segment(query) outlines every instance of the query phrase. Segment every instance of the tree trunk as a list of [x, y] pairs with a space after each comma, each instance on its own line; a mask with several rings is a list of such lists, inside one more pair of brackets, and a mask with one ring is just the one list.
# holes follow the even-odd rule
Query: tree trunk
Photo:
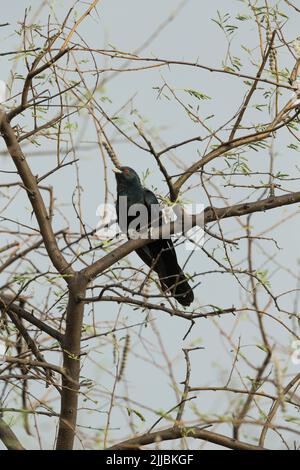
[[78, 296], [84, 296], [87, 284], [82, 276], [78, 275], [70, 285], [69, 297], [66, 316], [66, 326], [65, 339], [63, 343], [63, 364], [66, 374], [62, 379], [62, 385], [61, 406], [57, 444], [56, 450], [72, 450], [76, 431], [76, 427], [78, 400], [80, 365], [80, 351], [81, 335], [84, 307], [84, 303], [78, 300]]

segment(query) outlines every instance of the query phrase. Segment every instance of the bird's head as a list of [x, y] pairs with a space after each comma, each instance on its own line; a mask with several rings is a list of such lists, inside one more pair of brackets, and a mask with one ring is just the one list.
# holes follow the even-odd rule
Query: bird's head
[[118, 168], [113, 168], [114, 173], [115, 172], [117, 183], [123, 185], [141, 185], [140, 179], [137, 173], [132, 168], [125, 166]]

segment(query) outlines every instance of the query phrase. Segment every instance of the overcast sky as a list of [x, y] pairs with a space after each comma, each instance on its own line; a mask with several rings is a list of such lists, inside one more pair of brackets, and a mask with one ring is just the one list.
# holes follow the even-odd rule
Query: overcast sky
[[[124, 116], [125, 124], [129, 127], [142, 116], [158, 149], [162, 146], [158, 136], [168, 145], [203, 133], [198, 124], [192, 122], [174, 100], [157, 99], [157, 88], [165, 81], [187, 101], [184, 89], [195, 89], [212, 98], [201, 102], [203, 116], [214, 115], [209, 124], [215, 128], [227, 121], [238, 108], [247, 88], [238, 78], [187, 67], [172, 66], [147, 71], [122, 73], [105, 84], [101, 94], [110, 98], [103, 106], [111, 116], [131, 98], [129, 110]], [[217, 11], [231, 14], [233, 23], [240, 28], [233, 40], [234, 55], [241, 57], [244, 65], [243, 72], [252, 76], [257, 70], [246, 56], [242, 46], [251, 48], [254, 58], [258, 60], [257, 33], [254, 22], [236, 20], [237, 14], [249, 13], [242, 2], [215, 0], [208, 2], [189, 0], [176, 17], [140, 54], [146, 57], [157, 57], [196, 62], [218, 68], [222, 65], [227, 46], [223, 33], [212, 19], [217, 17]], [[192, 343], [206, 348], [193, 354], [191, 384], [197, 386], [221, 385], [226, 383], [234, 355], [219, 329], [229, 334], [235, 324], [233, 337], [236, 343], [240, 337], [244, 353], [250, 355], [253, 362], [262, 360], [264, 353], [256, 347], [261, 342], [254, 318], [243, 316], [237, 325], [231, 315], [211, 320], [199, 319], [185, 342], [183, 338], [189, 326], [182, 320], [157, 311], [150, 314], [164, 342], [166, 351], [173, 361], [175, 377], [178, 383], [183, 380], [185, 371], [182, 349]], [[123, 51], [132, 52], [145, 42], [162, 21], [169, 16], [178, 3], [173, 0], [122, 0], [103, 0], [98, 7], [80, 27], [80, 32], [91, 48], [116, 48]], [[151, 327], [140, 329], [133, 329], [131, 346], [137, 356], [131, 355], [125, 372], [130, 398], [155, 409], [168, 410], [177, 403], [168, 376], [158, 368], [140, 358], [148, 356], [151, 349], [158, 364], [164, 361], [156, 352], [157, 339]], [[104, 201], [103, 168], [98, 147], [78, 151], [85, 223], [93, 229], [97, 223], [96, 209]], [[196, 305], [211, 305], [228, 308], [234, 305], [241, 306], [246, 295], [232, 276], [226, 275], [204, 275], [196, 279], [202, 283], [196, 288]], [[272, 235], [278, 242], [280, 250], [270, 244], [265, 248], [276, 257], [276, 261], [294, 273], [299, 272], [299, 215], [286, 223], [275, 228]], [[122, 163], [134, 167], [141, 175], [150, 169], [146, 184], [165, 196], [168, 190], [155, 162], [151, 156], [118, 137], [115, 147]], [[33, 6], [30, 15], [35, 15], [40, 2], [36, 0], [28, 1], [10, 0], [5, 7], [1, 22], [8, 22], [9, 26], [0, 28], [2, 53], [20, 48], [20, 39], [15, 32], [23, 18], [25, 7]], [[76, 182], [75, 172], [72, 167], [47, 181], [54, 186], [56, 199], [69, 223], [78, 229], [78, 223], [70, 202]], [[102, 370], [87, 362], [82, 374], [100, 383], [99, 387], [110, 390], [113, 378], [104, 371], [113, 369], [112, 347], [105, 345], [102, 350], [92, 353], [92, 359], [101, 362]], [[296, 288], [294, 277], [267, 261], [263, 251], [256, 248], [254, 256], [256, 269], [268, 268], [272, 289], [277, 293]], [[275, 170], [295, 175], [298, 154], [287, 148], [291, 138], [283, 131], [274, 143], [276, 155]], [[197, 398], [196, 403], [201, 413], [209, 415], [220, 413], [228, 409], [229, 396], [203, 393]], [[299, 208], [289, 207], [253, 216], [251, 223], [257, 234]], [[44, 138], [41, 147], [23, 146], [35, 174], [43, 174], [54, 165], [52, 156], [31, 156], [30, 152], [51, 148]], [[81, 141], [83, 145], [95, 137], [92, 123], [82, 114], [81, 118], [73, 118], [79, 128], [74, 137], [76, 142]], [[215, 265], [199, 250], [185, 266], [189, 273], [211, 271]], [[74, 1], [52, 1], [41, 11], [40, 22], [46, 21], [51, 4], [57, 17], [62, 20]], [[268, 168], [269, 150], [263, 149], [259, 152], [250, 151], [247, 155], [253, 172]], [[195, 143], [174, 152], [185, 166], [199, 158], [197, 151], [202, 152], [204, 148]], [[34, 227], [28, 203], [24, 212], [24, 193], [20, 193], [14, 204], [14, 217]], [[199, 183], [199, 176], [194, 176], [184, 188], [192, 187], [184, 196], [195, 203], [208, 204], [204, 191], [193, 186]], [[213, 201], [217, 206], [238, 203], [251, 193], [247, 190], [227, 188], [224, 194], [229, 199]], [[266, 324], [271, 336], [288, 347], [292, 337], [274, 322], [266, 320]], [[79, 423], [102, 428], [106, 416], [96, 412], [91, 414], [79, 413]], [[143, 321], [146, 314], [129, 307], [122, 307], [121, 315], [129, 325]], [[105, 323], [115, 318], [119, 311], [118, 305], [96, 306], [96, 312]], [[13, 61], [11, 56], [3, 56], [1, 60], [0, 79], [9, 83]], [[299, 33], [296, 15], [292, 15], [284, 31], [288, 39], [294, 39]], [[233, 237], [242, 232], [235, 221], [222, 222], [225, 236]], [[41, 427], [44, 448], [51, 446], [54, 436], [46, 420]], [[142, 410], [147, 422], [135, 422], [140, 433], [147, 430], [156, 419], [153, 413]], [[252, 109], [248, 116], [248, 123], [261, 122], [269, 117], [266, 111], [262, 119], [260, 110]], [[111, 426], [118, 428], [126, 422], [122, 410], [114, 412]], [[239, 251], [231, 253], [234, 260], [244, 260], [246, 244], [241, 242]], [[171, 175], [179, 171], [172, 162], [172, 154], [163, 159]], [[110, 202], [114, 202], [115, 192], [114, 175], [109, 171]], [[0, 168], [7, 171], [13, 169], [11, 162], [3, 155], [0, 159]], [[281, 445], [280, 438], [273, 433], [266, 444], [274, 448]], [[18, 431], [26, 446], [35, 447], [36, 441]], [[63, 227], [66, 221], [56, 213], [55, 229]], [[188, 255], [183, 248], [178, 250], [181, 263], [185, 262]], [[242, 363], [239, 372], [244, 378], [250, 372]], [[290, 308], [295, 298], [285, 298], [285, 307]], [[280, 102], [286, 102], [291, 91], [285, 90]], [[296, 373], [300, 367], [289, 363], [290, 373]], [[138, 266], [142, 265], [134, 253], [130, 259]], [[115, 436], [125, 437], [123, 428], [115, 431]], [[280, 60], [290, 66], [289, 59], [283, 53]], [[121, 385], [116, 394], [122, 396], [127, 392]], [[21, 58], [16, 66], [19, 73], [23, 71]], [[190, 441], [191, 448], [198, 448], [201, 443]], [[216, 429], [220, 433], [228, 429], [224, 424]], [[77, 6], [80, 13], [86, 8], [86, 3]], [[18, 91], [21, 82], [15, 83], [14, 94]], [[295, 190], [296, 183], [284, 186]], [[231, 383], [241, 385], [236, 376]], [[194, 418], [191, 409], [186, 417]], [[262, 193], [253, 193], [253, 200]], [[109, 66], [114, 66], [114, 61], [108, 61]], [[121, 331], [118, 340], [125, 335]], [[96, 409], [100, 406], [88, 404]], [[204, 448], [215, 448], [212, 444]]]

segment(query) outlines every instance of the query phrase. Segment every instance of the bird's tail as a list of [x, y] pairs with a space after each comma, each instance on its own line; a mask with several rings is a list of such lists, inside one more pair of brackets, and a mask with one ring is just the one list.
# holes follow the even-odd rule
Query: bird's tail
[[188, 282], [186, 277], [178, 265], [178, 273], [163, 277], [159, 276], [162, 289], [165, 292], [169, 292], [181, 305], [185, 306], [189, 306], [193, 302], [194, 298], [193, 291]]

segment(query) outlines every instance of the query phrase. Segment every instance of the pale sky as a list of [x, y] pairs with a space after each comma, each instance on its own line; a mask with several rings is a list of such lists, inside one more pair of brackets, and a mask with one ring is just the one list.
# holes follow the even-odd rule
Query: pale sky
[[[184, 89], [195, 89], [213, 98], [201, 102], [203, 116], [215, 115], [208, 124], [216, 128], [227, 120], [236, 112], [247, 89], [238, 78], [227, 76], [189, 67], [172, 66], [140, 72], [121, 73], [103, 87], [103, 96], [109, 97], [113, 103], [103, 102], [103, 106], [111, 116], [131, 98], [130, 111], [125, 115], [129, 127], [143, 116], [157, 146], [161, 148], [158, 133], [167, 145], [204, 133], [173, 100], [157, 99], [157, 89], [165, 81], [187, 100]], [[202, 2], [198, 0], [189, 0], [178, 15], [148, 47], [139, 54], [145, 57], [157, 57], [196, 62], [221, 69], [227, 45], [222, 32], [211, 18], [217, 18], [217, 11], [231, 14], [233, 23], [239, 25], [240, 31], [233, 39], [233, 54], [243, 58], [243, 72], [252, 75], [256, 73], [256, 68], [246, 57], [241, 45], [253, 49], [253, 57], [257, 58], [257, 33], [254, 22], [236, 20], [236, 14], [249, 11], [237, 0]], [[177, 384], [184, 379], [185, 370], [182, 349], [193, 343], [206, 348], [193, 353], [191, 384], [197, 386], [222, 385], [226, 384], [234, 356], [219, 329], [230, 334], [236, 320], [230, 315], [211, 320], [199, 319], [186, 340], [182, 340], [190, 325], [184, 321], [161, 312], [152, 312], [152, 317], [164, 343], [166, 351], [172, 359]], [[103, 0], [95, 12], [80, 27], [79, 31], [92, 48], [114, 48], [131, 53], [141, 45], [179, 3], [172, 0], [122, 0]], [[138, 327], [132, 330], [131, 346], [136, 356], [132, 355], [125, 371], [130, 398], [151, 408], [166, 411], [177, 403], [168, 378], [158, 367], [164, 361], [151, 347], [157, 340], [152, 329]], [[95, 210], [104, 201], [103, 168], [98, 147], [78, 152], [81, 173], [80, 184], [83, 189], [83, 210], [87, 227], [95, 227], [98, 221]], [[210, 305], [227, 308], [233, 305], [242, 305], [245, 294], [232, 276], [207, 274], [196, 279], [202, 283], [195, 289], [196, 305]], [[280, 250], [271, 244], [265, 246], [269, 253], [276, 255], [276, 263], [298, 274], [299, 246], [299, 215], [275, 228], [271, 236], [277, 239]], [[147, 185], [161, 195], [167, 195], [167, 188], [153, 158], [119, 137], [114, 146], [123, 164], [134, 167], [141, 175], [150, 169]], [[32, 6], [31, 16], [41, 2], [36, 0], [28, 1], [11, 0], [7, 2], [1, 23], [8, 22], [9, 26], [0, 28], [2, 53], [19, 49], [19, 37], [14, 33], [18, 22], [23, 20], [25, 7]], [[71, 226], [79, 228], [71, 203], [76, 178], [75, 171], [70, 168], [48, 179], [48, 183], [54, 186], [55, 196]], [[243, 316], [232, 335], [236, 343], [240, 337], [244, 352], [254, 362], [261, 363], [264, 354], [257, 346], [260, 342], [255, 317]], [[103, 369], [96, 369], [88, 361], [81, 374], [94, 380], [107, 390], [111, 390], [112, 378], [105, 370], [113, 370], [112, 348], [106, 344], [99, 351], [90, 353], [93, 359], [101, 362]], [[277, 293], [296, 288], [294, 278], [285, 272], [277, 271], [277, 264], [268, 263], [262, 250], [257, 249], [254, 255], [256, 269], [269, 269], [272, 290]], [[283, 130], [274, 143], [276, 155], [275, 170], [295, 175], [298, 154], [287, 147], [291, 137]], [[234, 397], [227, 395], [213, 395], [204, 392], [194, 401], [203, 414], [221, 414], [229, 408], [228, 404]], [[251, 223], [257, 234], [299, 208], [290, 207], [252, 216]], [[216, 266], [201, 251], [196, 253], [186, 267], [188, 272], [204, 272], [213, 270]], [[258, 152], [249, 150], [247, 157], [252, 171], [258, 171], [268, 167], [269, 149], [262, 149]], [[95, 137], [92, 123], [83, 117], [74, 119], [80, 127], [74, 136], [75, 141], [85, 142]], [[24, 212], [24, 191], [14, 203], [14, 217], [35, 227], [27, 201]], [[196, 160], [204, 147], [194, 143], [174, 152], [185, 165]], [[185, 187], [191, 189], [184, 195], [194, 203], [207, 204], [205, 193], [201, 188], [192, 189], [200, 180], [196, 174]], [[292, 336], [272, 320], [267, 319], [266, 326], [271, 335], [288, 348]], [[238, 203], [249, 193], [249, 189], [233, 189], [229, 187], [224, 192], [228, 200], [213, 200], [217, 206]], [[54, 165], [52, 156], [36, 156], [29, 160], [35, 174], [43, 174]], [[103, 427], [106, 415], [96, 412], [90, 414], [79, 412], [79, 423], [89, 426]], [[120, 312], [129, 325], [144, 321], [145, 313], [124, 305]], [[116, 318], [119, 308], [113, 304], [98, 305], [94, 311], [106, 322]], [[41, 427], [44, 448], [52, 446], [55, 428], [45, 420]], [[58, 18], [62, 19], [74, 2], [69, 0], [50, 2]], [[136, 420], [136, 429], [142, 434], [157, 420], [153, 413], [142, 410], [146, 423]], [[12, 65], [11, 56], [3, 56], [1, 60], [0, 80], [8, 82]], [[221, 223], [225, 236], [232, 237], [241, 233], [238, 224], [230, 219]], [[300, 34], [295, 14], [285, 28], [286, 36], [291, 40]], [[268, 114], [253, 108], [246, 119], [248, 123], [259, 122], [268, 119]], [[117, 428], [126, 422], [124, 409], [113, 412], [111, 426]], [[16, 424], [16, 429], [25, 446], [37, 447], [36, 439], [28, 436]], [[266, 444], [273, 448], [282, 445], [280, 438], [270, 431]], [[240, 242], [240, 250], [230, 253], [235, 261], [245, 258], [246, 243]], [[170, 157], [163, 157], [170, 174], [179, 173]], [[12, 163], [3, 155], [0, 159], [0, 169], [13, 170]], [[114, 175], [109, 171], [111, 203], [115, 196]], [[151, 353], [158, 364], [157, 368], [141, 359]], [[65, 226], [63, 218], [57, 213], [54, 222], [55, 229]], [[243, 378], [254, 373], [241, 363], [239, 371]], [[284, 305], [289, 309], [293, 303], [294, 296], [285, 296]], [[50, 149], [47, 139], [35, 151]], [[280, 100], [285, 103], [291, 92], [285, 89]], [[291, 374], [299, 372], [299, 365], [289, 364]], [[183, 249], [178, 249], [182, 265], [187, 257]], [[297, 182], [284, 184], [285, 188], [297, 190]], [[197, 449], [203, 443], [191, 440], [189, 447]], [[124, 438], [124, 428], [116, 430], [114, 436]], [[116, 394], [123, 397], [127, 391], [120, 385]], [[218, 433], [226, 432], [229, 428], [225, 424], [217, 428]], [[140, 260], [134, 254], [129, 258], [140, 267]], [[50, 8], [44, 8], [41, 18], [45, 21]], [[24, 152], [29, 156], [32, 147], [24, 147]], [[245, 427], [246, 433], [254, 433], [253, 427]], [[208, 443], [205, 448], [220, 448]], [[193, 411], [189, 410], [186, 417], [193, 417]], [[21, 59], [17, 71], [22, 74]], [[253, 193], [252, 201], [262, 193]], [[124, 332], [116, 335], [121, 342]], [[99, 409], [100, 404], [93, 404], [94, 409]], [[114, 66], [114, 62], [107, 61], [108, 66]], [[215, 241], [207, 245], [210, 250]], [[232, 383], [240, 384], [236, 377]], [[169, 426], [167, 420], [160, 425]], [[90, 308], [86, 307], [87, 320]], [[110, 128], [109, 135], [115, 136]], [[91, 87], [94, 79], [91, 75]]]

